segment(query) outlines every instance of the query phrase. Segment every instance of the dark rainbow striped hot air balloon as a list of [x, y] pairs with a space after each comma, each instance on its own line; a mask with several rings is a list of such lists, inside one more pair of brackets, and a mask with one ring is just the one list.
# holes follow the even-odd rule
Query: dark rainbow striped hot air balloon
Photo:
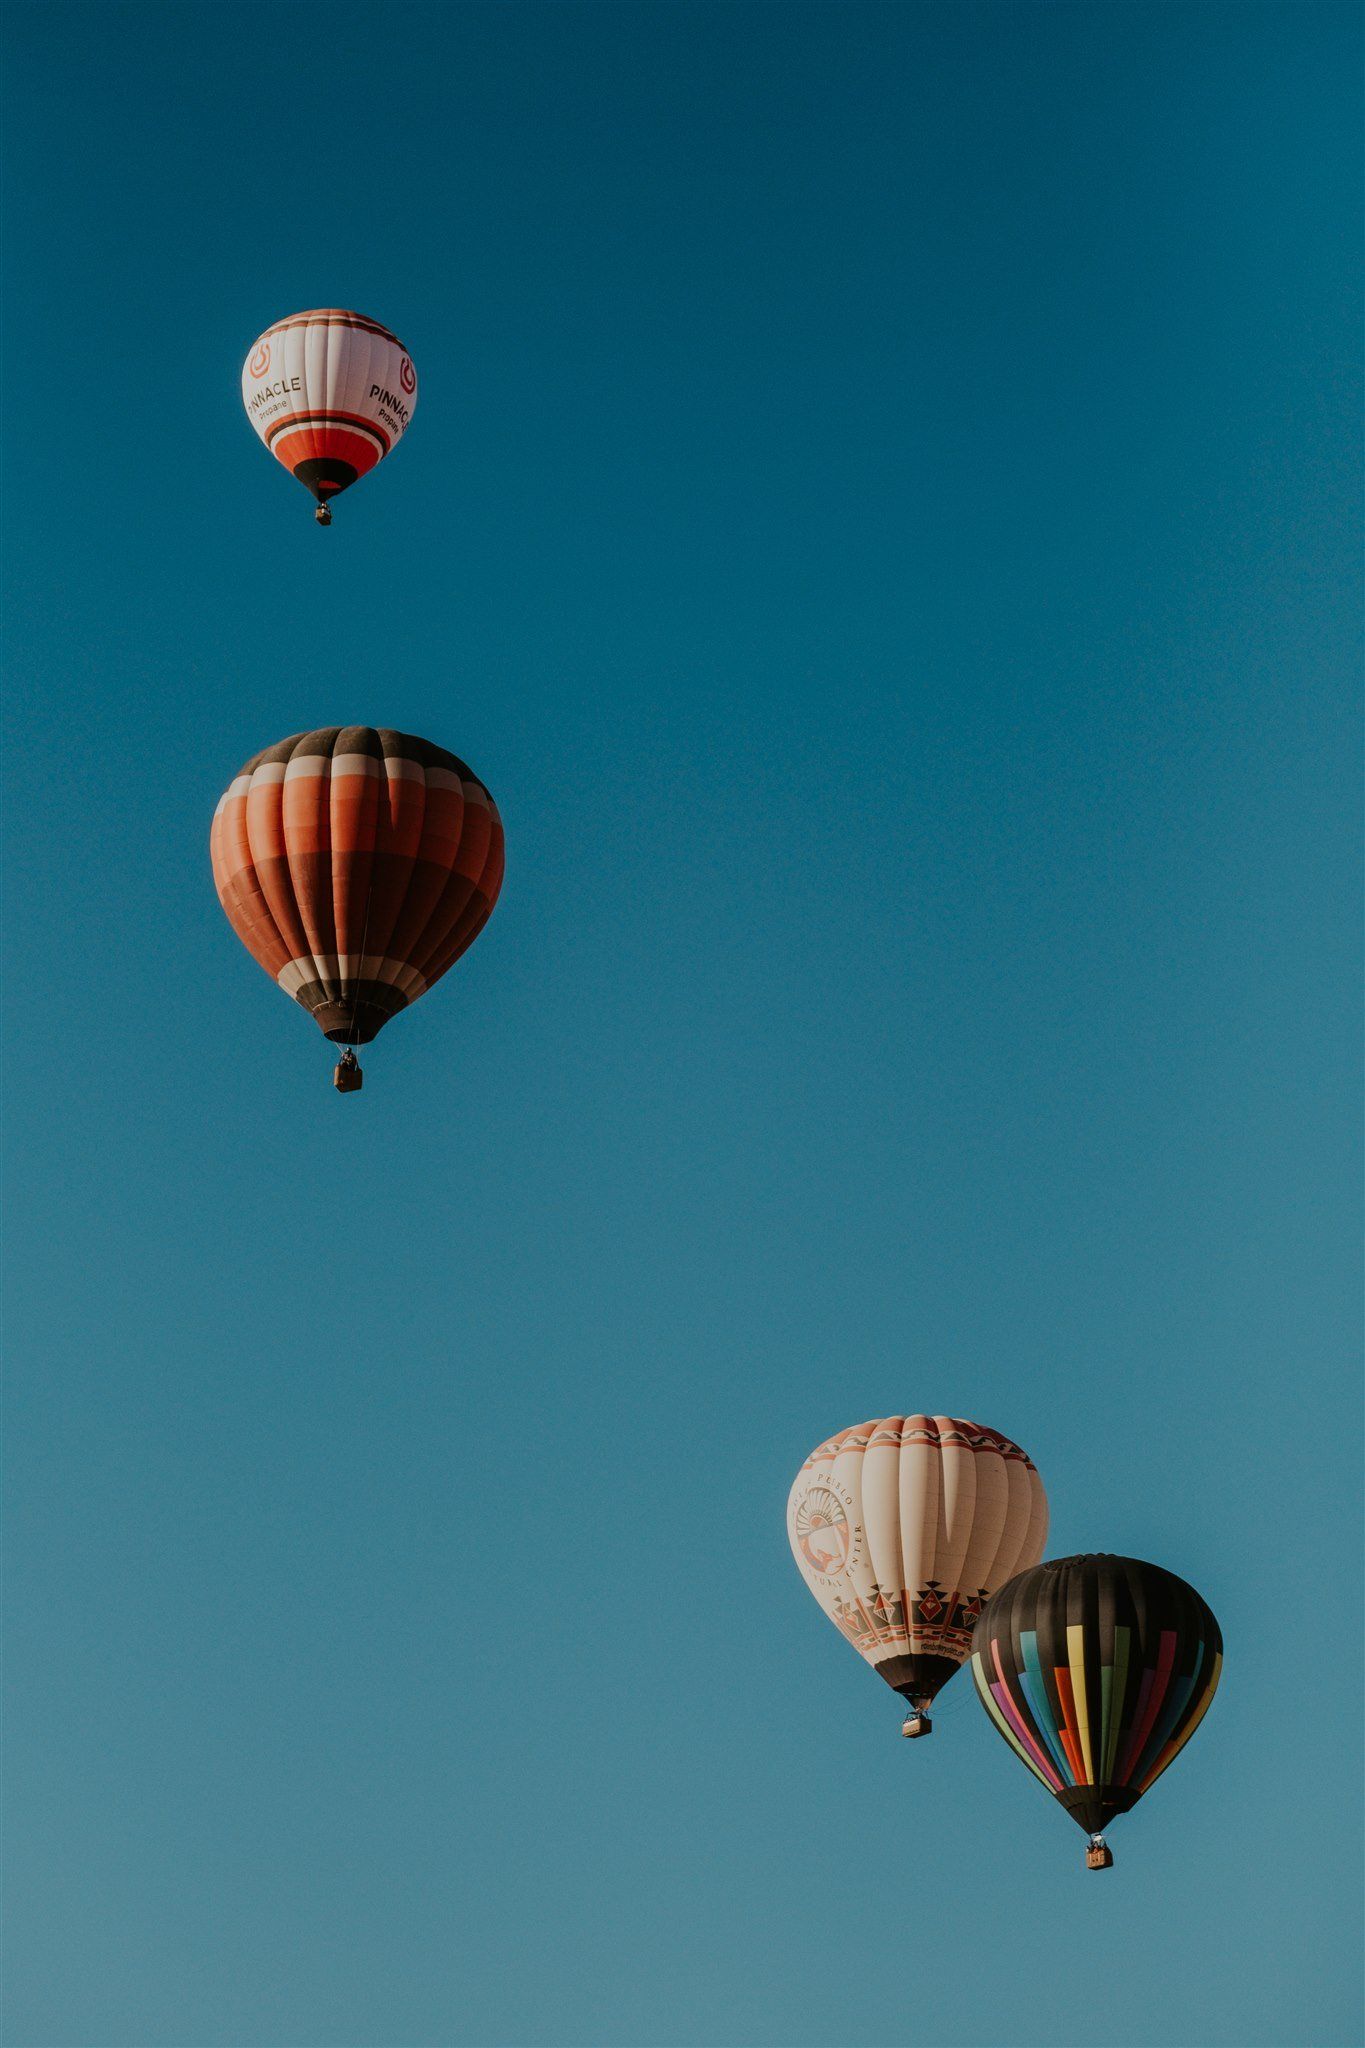
[[1013, 1578], [988, 1601], [976, 1626], [971, 1661], [977, 1691], [999, 1734], [1090, 1837], [1086, 1860], [1090, 1868], [1107, 1868], [1113, 1860], [1100, 1831], [1116, 1816], [1129, 1811], [1175, 1758], [1201, 1721], [1219, 1685], [1223, 1644], [1217, 1621], [1199, 1593], [1174, 1574], [1147, 1562], [1111, 1555], [1082, 1555], [1043, 1563]]
[[348, 1048], [335, 1078], [344, 1092], [360, 1085], [351, 1047], [371, 1041], [390, 1018], [419, 998], [451, 967], [482, 930], [496, 902], [504, 871], [504, 835], [496, 805], [485, 786], [460, 759], [430, 742], [389, 729], [326, 728], [289, 737], [248, 760], [218, 803], [210, 836], [213, 873], [222, 907], [241, 941], [281, 988], [313, 1016], [327, 1038]]

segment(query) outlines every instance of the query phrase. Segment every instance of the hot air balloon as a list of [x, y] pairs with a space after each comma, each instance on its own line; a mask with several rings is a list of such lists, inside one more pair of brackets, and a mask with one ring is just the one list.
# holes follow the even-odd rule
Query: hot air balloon
[[[482, 930], [498, 897], [504, 866], [503, 830], [497, 809], [484, 784], [453, 753], [392, 729], [326, 728], [289, 737], [248, 760], [218, 803], [211, 832], [211, 860], [220, 902], [237, 935], [279, 986], [313, 1016], [328, 1039], [350, 1048], [371, 1041], [393, 1015], [415, 1001], [452, 966]], [[335, 1084], [346, 1093], [360, 1086], [360, 1070], [351, 1053], [338, 1066]]]
[[1047, 1499], [1035, 1467], [1018, 1446], [989, 1429], [961, 1419], [921, 1414], [867, 1422], [831, 1437], [808, 1456], [791, 1489], [787, 1512], [789, 1540], [801, 1575], [827, 1615], [879, 1675], [910, 1703], [902, 1733], [916, 1737], [931, 1732], [928, 1706], [969, 1654], [974, 1623], [991, 1591], [1042, 1555], [1048, 1523]]
[[1220, 1679], [1222, 1638], [1214, 1615], [1197, 1592], [1177, 1576], [1151, 1563], [1113, 1555], [1079, 1555], [1038, 1565], [1016, 1577], [993, 1596], [977, 1624], [971, 1660], [979, 1697], [1001, 1736], [1088, 1835], [1087, 1867], [1110, 1868], [1113, 1859], [1101, 1831], [1115, 1816], [1129, 1811], [1179, 1753], [1206, 1713]]
[[264, 331], [249, 350], [242, 373], [243, 400], [249, 419], [267, 448], [318, 500], [315, 517], [322, 526], [332, 523], [329, 502], [382, 460], [402, 437], [416, 408], [417, 382], [410, 354], [393, 333], [379, 323], [351, 310], [319, 309], [292, 315]]

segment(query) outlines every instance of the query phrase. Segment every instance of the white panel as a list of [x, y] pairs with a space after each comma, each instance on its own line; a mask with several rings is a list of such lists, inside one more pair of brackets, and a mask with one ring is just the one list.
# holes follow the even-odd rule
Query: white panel
[[972, 1461], [975, 1484], [974, 1509], [966, 1544], [957, 1564], [954, 1590], [970, 1598], [978, 1593], [993, 1564], [1007, 1520], [1009, 1490], [1004, 1459], [990, 1449], [977, 1449], [965, 1453]]
[[992, 1594], [1013, 1575], [1019, 1567], [1016, 1562], [1025, 1547], [1032, 1512], [1033, 1498], [1029, 1469], [1022, 1458], [1007, 1455], [1003, 1461], [1009, 1490], [1005, 1525], [982, 1584]]
[[327, 365], [329, 346], [329, 328], [325, 322], [310, 322], [297, 332], [303, 336], [303, 375], [305, 410], [312, 412], [325, 409], [327, 392]]
[[[939, 1532], [943, 1520], [942, 1467], [936, 1446], [921, 1440], [930, 1425], [927, 1417], [915, 1415], [904, 1418], [900, 1468], [902, 1539], [902, 1584], [909, 1601], [935, 1575]], [[907, 1617], [913, 1647], [914, 1625], [907, 1607]]]
[[[939, 1432], [943, 1493], [942, 1520], [933, 1576], [948, 1603], [960, 1588], [976, 1525], [979, 1490], [976, 1453], [964, 1444], [955, 1444], [950, 1440], [958, 1431], [953, 1418], [934, 1417]], [[942, 1653], [942, 1645], [934, 1643], [935, 1652]]]
[[368, 357], [368, 335], [361, 331], [341, 326], [333, 326], [328, 328], [328, 348], [324, 380], [315, 395], [315, 401], [328, 410], [361, 410], [353, 402], [349, 390], [355, 379], [355, 366], [358, 353]]
[[904, 1601], [900, 1515], [901, 1417], [893, 1417], [873, 1425], [862, 1461], [862, 1505], [871, 1572], [876, 1661], [908, 1651], [908, 1616]]
[[1045, 1552], [1050, 1518], [1046, 1494], [1036, 1469], [1030, 1464], [1028, 1468], [1031, 1501], [1029, 1526], [1024, 1543], [1011, 1575], [1031, 1567], [1042, 1561]]

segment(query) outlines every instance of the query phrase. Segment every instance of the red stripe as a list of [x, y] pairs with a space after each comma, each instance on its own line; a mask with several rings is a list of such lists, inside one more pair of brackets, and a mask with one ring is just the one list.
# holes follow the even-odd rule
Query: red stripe
[[1078, 1740], [1073, 1732], [1076, 1713], [1069, 1668], [1055, 1667], [1054, 1674], [1063, 1714], [1058, 1732], [1073, 1773], [1073, 1781], [1078, 1787], [1090, 1781], [1085, 1770]]
[[279, 462], [294, 475], [302, 462], [332, 458], [345, 462], [355, 471], [357, 478], [368, 473], [384, 458], [372, 442], [346, 428], [316, 431], [307, 430], [295, 435], [282, 436], [271, 451]]
[[380, 443], [384, 453], [390, 452], [391, 444], [383, 428], [364, 417], [347, 412], [308, 409], [286, 415], [270, 426], [265, 437], [266, 447], [271, 447], [275, 438], [282, 432], [296, 430], [301, 431], [323, 425], [358, 426], [373, 435]]
[[1115, 1782], [1126, 1783], [1130, 1771], [1140, 1759], [1168, 1687], [1174, 1661], [1177, 1637], [1175, 1631], [1162, 1631], [1157, 1665], [1148, 1699], [1140, 1721], [1132, 1732], [1121, 1756]]

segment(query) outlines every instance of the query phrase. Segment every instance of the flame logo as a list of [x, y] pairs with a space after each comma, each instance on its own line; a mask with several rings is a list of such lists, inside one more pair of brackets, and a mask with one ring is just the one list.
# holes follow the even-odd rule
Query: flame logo
[[415, 389], [416, 382], [414, 369], [409, 358], [405, 355], [402, 359], [400, 366], [400, 381], [405, 392], [411, 394]]
[[258, 343], [249, 361], [248, 368], [253, 377], [263, 377], [269, 368], [271, 353], [269, 338], [263, 338]]

